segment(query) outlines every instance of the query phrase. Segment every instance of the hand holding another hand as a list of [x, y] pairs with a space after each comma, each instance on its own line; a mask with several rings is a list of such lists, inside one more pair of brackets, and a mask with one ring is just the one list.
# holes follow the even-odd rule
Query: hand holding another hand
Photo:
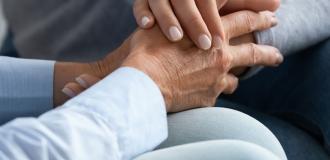
[[[202, 106], [213, 106], [220, 93], [232, 93], [237, 87], [239, 79], [229, 72], [232, 69], [238, 67], [245, 67], [257, 65], [276, 66], [282, 62], [283, 58], [277, 49], [273, 47], [253, 44], [252, 43], [233, 46], [229, 45], [229, 40], [254, 31], [270, 28], [276, 24], [276, 20], [272, 12], [265, 11], [258, 14], [250, 11], [241, 11], [222, 17], [225, 36], [225, 40], [218, 49], [213, 48], [209, 50], [204, 50], [198, 49], [191, 40], [185, 36], [182, 41], [175, 43], [169, 42], [163, 35], [159, 27], [155, 26], [149, 30], [138, 30], [122, 45], [121, 50], [128, 53], [117, 53], [122, 55], [124, 60], [117, 64], [122, 67], [132, 67], [142, 71], [152, 78], [159, 87], [164, 97], [168, 112], [176, 112]], [[77, 94], [95, 83], [100, 79], [112, 72], [110, 68], [116, 68], [110, 66], [113, 60], [110, 55], [103, 60], [91, 64], [92, 72], [88, 72], [90, 75], [83, 75], [78, 78], [78, 83], [70, 83], [65, 86]]]

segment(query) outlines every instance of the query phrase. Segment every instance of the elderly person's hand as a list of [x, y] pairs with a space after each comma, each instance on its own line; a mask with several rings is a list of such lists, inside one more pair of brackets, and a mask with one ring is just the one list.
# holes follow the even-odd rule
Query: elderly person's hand
[[182, 39], [185, 32], [194, 42], [199, 48], [207, 50], [213, 45], [216, 48], [221, 47], [221, 43], [225, 39], [219, 11], [223, 14], [231, 13], [237, 11], [243, 10], [262, 11], [266, 10], [275, 11], [279, 5], [280, 0], [135, 0], [134, 7], [134, 14], [137, 22], [141, 28], [148, 29], [150, 28], [157, 22], [165, 36], [171, 41], [177, 41]]
[[[121, 54], [117, 52], [124, 60], [120, 66], [132, 67], [141, 70], [151, 77], [159, 87], [164, 97], [168, 112], [176, 112], [197, 107], [214, 105], [217, 98], [221, 93], [231, 93], [237, 88], [238, 79], [229, 72], [232, 68], [239, 67], [244, 67], [256, 65], [277, 66], [282, 62], [283, 58], [277, 49], [269, 46], [257, 45], [252, 43], [235, 46], [229, 45], [229, 40], [236, 37], [258, 30], [263, 30], [275, 25], [274, 17], [272, 12], [265, 11], [258, 14], [250, 11], [241, 11], [223, 17], [223, 25], [225, 33], [225, 41], [221, 45], [220, 49], [213, 49], [205, 51], [199, 49], [186, 37], [181, 41], [177, 43], [171, 43], [163, 36], [160, 30], [157, 26], [149, 30], [137, 30], [123, 45], [120, 50], [129, 52], [128, 56], [124, 58], [127, 54]], [[110, 56], [96, 63], [90, 64], [94, 76], [82, 76], [78, 79], [78, 83], [69, 83], [64, 88], [77, 94], [85, 88], [80, 86], [88, 87], [99, 80], [96, 77], [102, 78], [112, 72], [115, 67], [112, 67], [113, 60]]]

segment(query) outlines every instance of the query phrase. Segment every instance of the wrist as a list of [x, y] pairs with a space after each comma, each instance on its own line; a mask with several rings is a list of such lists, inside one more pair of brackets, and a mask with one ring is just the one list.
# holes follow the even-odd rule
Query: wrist
[[63, 104], [64, 102], [68, 100], [68, 98], [65, 94], [61, 93], [63, 88], [67, 83], [75, 81], [75, 78], [82, 74], [87, 73], [91, 74], [93, 72], [89, 64], [87, 63], [77, 63], [61, 62], [57, 62], [55, 63], [54, 72], [53, 92], [53, 99], [54, 107], [56, 107]]
[[55, 64], [54, 73], [53, 96], [54, 102], [54, 106], [58, 106], [62, 104], [70, 98], [62, 93], [63, 87], [70, 82], [74, 82], [76, 78], [83, 74], [87, 74], [90, 75], [95, 76], [101, 79], [105, 77], [111, 73], [119, 67], [127, 56], [128, 54], [127, 48], [127, 43], [125, 43], [117, 49], [101, 60], [95, 62], [87, 63], [78, 63], [58, 62]]
[[89, 72], [91, 73], [86, 73], [97, 77], [101, 79], [102, 79], [120, 67], [129, 54], [129, 49], [128, 45], [129, 45], [128, 41], [126, 40], [121, 46], [109, 54], [104, 58], [98, 61], [86, 64], [89, 66]]
[[129, 56], [121, 65], [121, 67], [129, 67], [137, 69], [143, 72], [151, 78], [159, 88], [163, 96], [166, 105], [166, 109], [169, 113], [171, 107], [173, 104], [173, 98], [172, 93], [173, 89], [171, 89], [171, 82], [169, 78], [172, 78], [168, 76], [167, 77], [168, 70], [167, 72], [166, 68], [161, 65], [162, 64], [159, 59], [151, 54], [147, 54], [149, 53], [143, 48], [139, 48], [141, 49], [135, 49], [134, 52], [129, 54]]

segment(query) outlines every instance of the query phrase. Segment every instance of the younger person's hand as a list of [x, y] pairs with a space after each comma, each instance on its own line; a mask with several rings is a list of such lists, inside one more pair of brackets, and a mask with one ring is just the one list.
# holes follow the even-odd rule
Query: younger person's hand
[[141, 28], [148, 29], [154, 26], [156, 21], [160, 27], [163, 33], [169, 40], [173, 42], [181, 40], [185, 32], [199, 48], [206, 50], [211, 48], [211, 46], [217, 48], [221, 47], [221, 44], [225, 38], [220, 16], [219, 11], [223, 14], [231, 13], [242, 10], [250, 10], [258, 12], [266, 10], [275, 11], [279, 5], [279, 0], [135, 0], [134, 7], [134, 14], [137, 22]]

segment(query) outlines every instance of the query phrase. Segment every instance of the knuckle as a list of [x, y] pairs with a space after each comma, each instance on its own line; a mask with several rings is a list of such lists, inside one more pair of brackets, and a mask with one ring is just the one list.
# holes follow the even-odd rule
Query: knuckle
[[248, 33], [253, 32], [255, 29], [256, 28], [254, 22], [255, 22], [255, 18], [254, 13], [253, 13], [250, 11], [246, 11], [246, 13], [245, 11], [243, 15], [242, 13], [242, 17], [241, 17], [247, 28], [246, 28]]
[[220, 84], [216, 83], [215, 83], [210, 91], [209, 97], [214, 97], [218, 95], [221, 89], [221, 88]]
[[219, 55], [219, 61], [218, 66], [219, 64], [219, 69], [222, 71], [226, 71], [230, 70], [232, 61], [233, 61], [233, 56], [230, 54], [223, 53]]
[[256, 44], [252, 43], [248, 43], [250, 44], [247, 44], [247, 50], [250, 55], [249, 58], [249, 63], [252, 65], [257, 63], [258, 62], [258, 58], [259, 58], [257, 55], [257, 48]]
[[213, 97], [211, 98], [205, 98], [201, 100], [202, 102], [201, 103], [202, 107], [210, 107], [215, 105], [217, 98]]
[[229, 90], [231, 95], [233, 92], [234, 94], [234, 92], [238, 87], [238, 78], [234, 77], [236, 78], [233, 78], [229, 84], [229, 88], [231, 88]]
[[221, 93], [223, 89], [227, 86], [227, 83], [225, 79], [223, 78], [221, 78], [221, 80], [220, 78], [214, 88], [215, 94], [216, 97], [219, 93]]
[[169, 23], [171, 23], [173, 21], [174, 17], [170, 16], [171, 15], [165, 12], [162, 11], [158, 13], [160, 18], [161, 16], [162, 18], [162, 22]]
[[213, 82], [210, 86], [208, 90], [208, 92], [207, 97], [210, 98], [214, 98], [218, 97], [222, 90], [223, 90], [224, 86], [228, 85], [223, 83], [223, 78], [218, 78], [218, 75], [217, 77], [216, 75], [217, 79], [216, 77]]

